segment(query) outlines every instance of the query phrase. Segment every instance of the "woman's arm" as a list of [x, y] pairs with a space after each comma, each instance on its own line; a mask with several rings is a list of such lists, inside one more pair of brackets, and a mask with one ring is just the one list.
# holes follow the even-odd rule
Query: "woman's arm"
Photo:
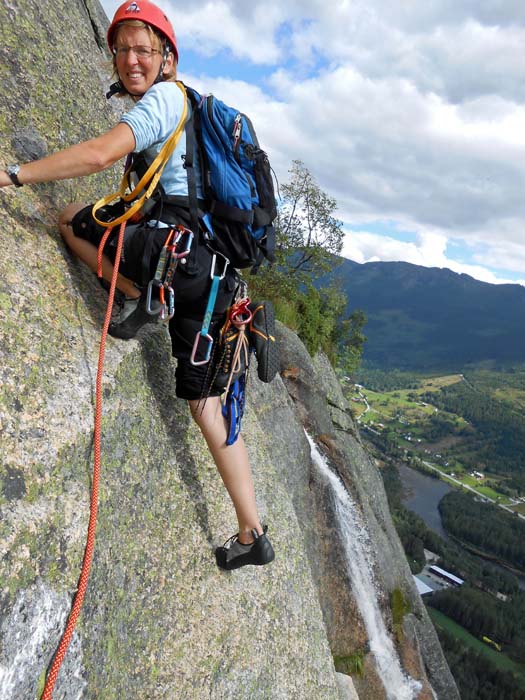
[[[131, 128], [126, 124], [120, 123], [112, 129], [98, 137], [70, 147], [39, 160], [21, 165], [18, 174], [18, 179], [21, 184], [27, 184], [59, 180], [84, 176], [106, 169], [135, 149], [135, 139]], [[0, 174], [0, 187], [13, 184], [8, 175], [1, 169]]]

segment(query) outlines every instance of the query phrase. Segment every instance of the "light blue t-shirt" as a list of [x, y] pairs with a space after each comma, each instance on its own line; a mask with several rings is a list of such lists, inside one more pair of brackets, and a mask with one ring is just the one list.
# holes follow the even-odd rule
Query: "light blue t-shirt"
[[[132, 129], [136, 144], [135, 153], [143, 153], [148, 165], [155, 159], [166, 140], [171, 136], [179, 121], [183, 108], [183, 96], [179, 87], [174, 82], [160, 82], [151, 87], [129, 112], [125, 113], [120, 120]], [[186, 150], [186, 134], [184, 130], [175, 150], [168, 161], [160, 178], [160, 182], [166, 194], [171, 195], [187, 196], [188, 192], [187, 179], [187, 172], [184, 166]], [[197, 196], [202, 197], [201, 179], [199, 169], [198, 159], [194, 158], [196, 166]], [[188, 101], [188, 115], [191, 115], [191, 106]]]

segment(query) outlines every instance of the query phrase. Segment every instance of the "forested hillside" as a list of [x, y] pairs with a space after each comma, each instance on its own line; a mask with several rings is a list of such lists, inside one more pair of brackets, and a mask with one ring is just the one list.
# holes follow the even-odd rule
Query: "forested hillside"
[[454, 491], [445, 495], [439, 506], [443, 524], [447, 531], [462, 541], [491, 555], [519, 571], [525, 571], [525, 521], [501, 509], [495, 509], [492, 505], [481, 502], [470, 495], [459, 491]]
[[497, 365], [507, 365], [525, 361], [525, 287], [518, 285], [492, 285], [478, 281], [465, 274], [457, 274], [447, 269], [427, 268], [402, 262], [375, 262], [360, 264], [344, 259], [341, 265], [335, 266], [332, 273], [322, 279], [323, 286], [335, 279], [347, 295], [349, 314], [356, 309], [362, 309], [369, 320], [364, 331], [368, 339], [364, 351], [364, 359], [368, 365], [384, 369], [393, 368], [420, 370], [456, 370], [469, 364], [489, 361]]

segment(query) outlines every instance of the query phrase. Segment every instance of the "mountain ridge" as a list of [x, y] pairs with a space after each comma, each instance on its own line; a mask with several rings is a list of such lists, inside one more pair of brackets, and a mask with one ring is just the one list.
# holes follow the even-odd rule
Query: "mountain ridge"
[[405, 262], [371, 262], [361, 264], [348, 259], [342, 259], [331, 274], [322, 279], [323, 286], [333, 280], [339, 284], [348, 298], [347, 313], [359, 308], [364, 311], [368, 319], [364, 332], [368, 339], [364, 349], [363, 360], [369, 366], [410, 370], [433, 370], [456, 369], [472, 364], [487, 363], [507, 366], [525, 361], [525, 328], [523, 324], [525, 313], [525, 287], [517, 284], [496, 285], [477, 280], [465, 273], [456, 273], [447, 268], [429, 268]]

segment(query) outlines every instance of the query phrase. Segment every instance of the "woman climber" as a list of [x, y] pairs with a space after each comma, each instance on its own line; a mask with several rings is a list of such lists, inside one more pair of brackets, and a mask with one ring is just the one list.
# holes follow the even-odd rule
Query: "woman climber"
[[[144, 324], [156, 321], [163, 305], [148, 283], [154, 277], [160, 255], [171, 232], [176, 231], [182, 248], [171, 271], [174, 314], [169, 323], [173, 355], [177, 358], [176, 396], [188, 401], [191, 414], [201, 430], [234, 506], [238, 522], [238, 533], [215, 551], [217, 566], [228, 571], [248, 564], [263, 565], [274, 560], [274, 551], [258, 515], [250, 465], [242, 435], [228, 445], [229, 426], [223, 415], [221, 396], [225, 391], [224, 371], [219, 371], [216, 353], [207, 361], [195, 361], [196, 338], [203, 325], [203, 317], [211, 312], [206, 337], [215, 347], [229, 311], [234, 304], [241, 283], [237, 271], [213, 248], [201, 227], [192, 220], [188, 206], [188, 179], [185, 165], [186, 137], [184, 130], [161, 175], [158, 189], [161, 195], [152, 199], [153, 205], [127, 228], [116, 286], [120, 293], [119, 308], [112, 318], [108, 332], [116, 338], [132, 338]], [[147, 169], [181, 121], [184, 107], [183, 93], [175, 81], [178, 58], [177, 43], [172, 25], [161, 9], [147, 0], [127, 1], [116, 12], [107, 34], [116, 79], [108, 94], [129, 95], [135, 104], [109, 132], [36, 161], [7, 167], [0, 172], [0, 186], [31, 184], [84, 176], [103, 170], [132, 153], [135, 172]], [[59, 231], [69, 249], [93, 270], [97, 270], [98, 247], [105, 230], [92, 216], [92, 205], [73, 203], [66, 207], [59, 217]], [[267, 381], [273, 375], [277, 360], [273, 330], [273, 312], [268, 304], [243, 308], [251, 319], [248, 334], [257, 356], [259, 376]], [[107, 282], [112, 279], [118, 226], [109, 235], [102, 259], [102, 276]], [[123, 212], [115, 205], [101, 208], [100, 214], [116, 218]], [[213, 293], [215, 303], [209, 304], [214, 270], [220, 269], [219, 282]], [[199, 162], [196, 156], [195, 169], [197, 196], [202, 197]]]

